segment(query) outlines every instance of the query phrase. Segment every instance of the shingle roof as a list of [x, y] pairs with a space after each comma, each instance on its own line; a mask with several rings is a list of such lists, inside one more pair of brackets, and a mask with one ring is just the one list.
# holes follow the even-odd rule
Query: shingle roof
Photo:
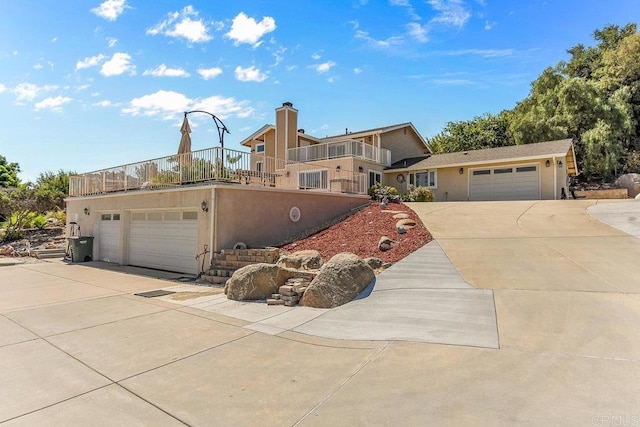
[[[411, 165], [411, 169], [431, 169], [472, 164], [478, 164], [522, 159], [527, 158], [561, 157], [566, 156], [572, 146], [572, 139], [562, 139], [564, 140], [549, 141], [545, 142], [510, 146], [439, 154], [433, 155], [421, 161]], [[395, 165], [401, 162], [396, 162], [390, 169], [397, 169], [406, 168], [409, 166]]]

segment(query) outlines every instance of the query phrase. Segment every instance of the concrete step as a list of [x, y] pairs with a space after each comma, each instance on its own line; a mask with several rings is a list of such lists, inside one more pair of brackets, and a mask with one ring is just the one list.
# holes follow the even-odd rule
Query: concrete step
[[32, 251], [36, 258], [40, 259], [44, 259], [63, 258], [66, 253], [65, 249], [57, 248], [55, 249], [41, 249]]

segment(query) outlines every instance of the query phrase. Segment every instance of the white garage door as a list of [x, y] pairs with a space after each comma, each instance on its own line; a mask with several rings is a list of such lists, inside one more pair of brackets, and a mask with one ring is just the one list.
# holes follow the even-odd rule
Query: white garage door
[[469, 196], [470, 200], [535, 200], [540, 199], [539, 177], [537, 165], [528, 165], [526, 166], [514, 166], [497, 168], [477, 169], [471, 171]]
[[102, 213], [99, 226], [98, 245], [98, 260], [116, 263], [120, 263], [120, 214], [116, 213]]
[[151, 212], [132, 212], [129, 236], [129, 264], [133, 265], [194, 274], [198, 272], [197, 263], [195, 258], [197, 249], [197, 211], [170, 211], [164, 212], [155, 211]]

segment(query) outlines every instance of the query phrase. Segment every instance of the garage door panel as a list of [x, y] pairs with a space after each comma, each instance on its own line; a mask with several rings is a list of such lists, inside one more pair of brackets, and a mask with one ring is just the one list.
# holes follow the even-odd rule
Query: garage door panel
[[121, 225], [119, 214], [101, 214], [101, 218], [98, 231], [98, 254], [97, 259], [108, 262], [120, 263], [120, 223]]
[[134, 215], [130, 227], [129, 264], [166, 270], [197, 274], [197, 263], [195, 257], [197, 250], [197, 220], [176, 220], [182, 217], [182, 212], [169, 211], [171, 212], [157, 212], [147, 213], [146, 218], [141, 214]]
[[470, 192], [469, 196], [470, 200], [534, 200], [540, 198], [538, 167], [530, 165], [528, 166], [506, 167], [477, 170], [472, 173], [470, 179]]

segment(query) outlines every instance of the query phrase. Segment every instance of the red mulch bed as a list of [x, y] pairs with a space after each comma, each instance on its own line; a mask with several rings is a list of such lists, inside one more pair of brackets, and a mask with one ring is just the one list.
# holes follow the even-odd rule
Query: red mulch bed
[[[281, 249], [290, 252], [313, 249], [319, 251], [326, 263], [334, 255], [341, 252], [351, 252], [362, 258], [371, 257], [377, 257], [386, 262], [397, 262], [432, 240], [432, 236], [424, 226], [415, 212], [402, 203], [391, 203], [384, 209], [377, 203], [372, 203], [370, 206], [358, 212], [345, 220], [307, 238], [282, 246]], [[395, 223], [399, 220], [392, 217], [399, 211], [406, 214], [416, 222], [417, 226], [407, 230], [406, 234], [398, 234]], [[390, 250], [383, 252], [378, 249], [379, 240], [382, 236], [386, 236], [398, 243]]]

